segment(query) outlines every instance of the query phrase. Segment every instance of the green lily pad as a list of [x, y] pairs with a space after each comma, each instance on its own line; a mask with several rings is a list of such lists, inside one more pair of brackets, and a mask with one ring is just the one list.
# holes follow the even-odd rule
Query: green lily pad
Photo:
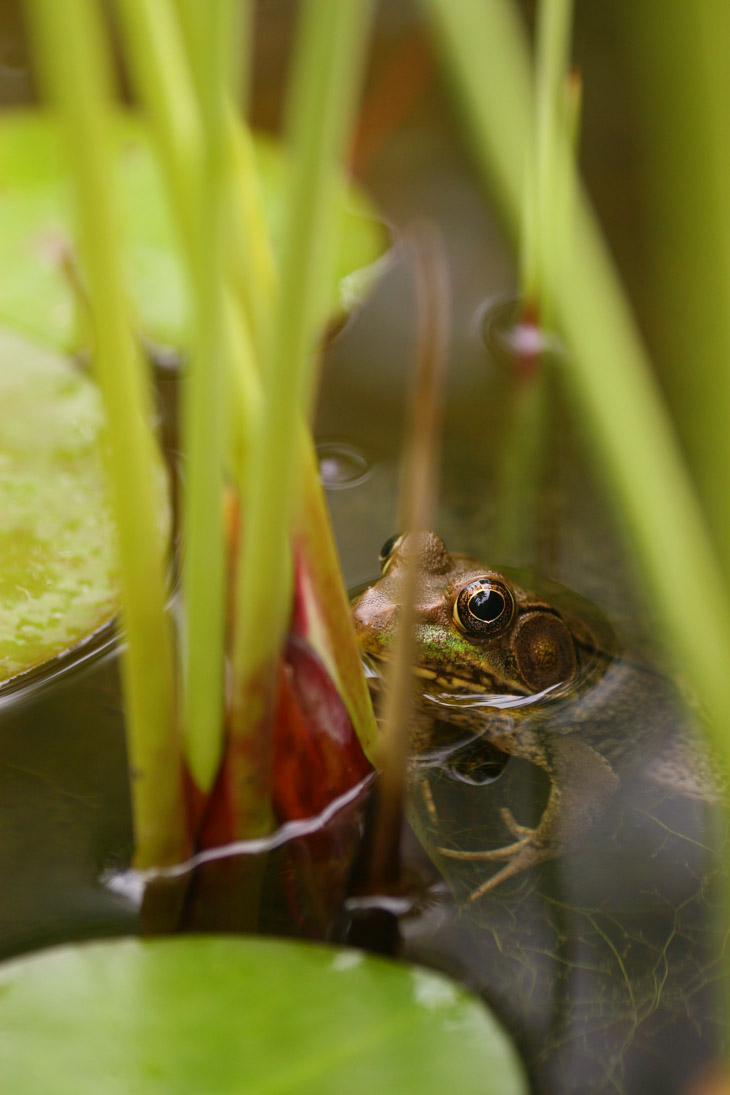
[[369, 1095], [373, 1092], [443, 1095], [444, 1090], [466, 1095], [523, 1095], [527, 1089], [520, 1063], [506, 1035], [478, 1000], [444, 977], [399, 963], [364, 957], [361, 953], [282, 941], [218, 937], [153, 940], [127, 940], [62, 948], [9, 963], [0, 969], [0, 1090], [19, 1095], [94, 1093], [98, 1095], [202, 1095], [274, 1095]]
[[[5, 112], [0, 120], [0, 222], [0, 322], [21, 328], [64, 349], [76, 349], [86, 341], [83, 326], [77, 328], [75, 291], [62, 259], [69, 253], [73, 222], [68, 173], [59, 130], [52, 117], [37, 110]], [[189, 303], [162, 181], [142, 122], [130, 114], [120, 114], [114, 123], [122, 220], [122, 235], [133, 312], [144, 336], [173, 347], [189, 346]], [[339, 193], [341, 216], [340, 246], [336, 264], [338, 289], [334, 310], [349, 311], [368, 281], [368, 269], [388, 246], [386, 234], [365, 194], [343, 184]], [[271, 138], [257, 137], [256, 152], [266, 218], [276, 248], [281, 240], [286, 161], [279, 147]]]
[[118, 583], [114, 527], [108, 503], [100, 440], [103, 417], [99, 394], [94, 384], [66, 359], [6, 332], [0, 332], [0, 599], [0, 682], [57, 656], [103, 626], [118, 611]]

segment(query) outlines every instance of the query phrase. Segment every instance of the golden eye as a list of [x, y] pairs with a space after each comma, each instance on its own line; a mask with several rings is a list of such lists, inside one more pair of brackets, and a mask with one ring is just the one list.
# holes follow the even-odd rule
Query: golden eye
[[476, 635], [489, 635], [497, 633], [507, 627], [512, 619], [514, 611], [514, 601], [511, 593], [505, 584], [490, 578], [484, 577], [470, 581], [460, 592], [454, 604], [453, 614], [456, 622], [463, 631]]
[[379, 564], [382, 572], [384, 573], [391, 556], [394, 550], [403, 538], [401, 533], [397, 533], [387, 539], [380, 550], [379, 559]]

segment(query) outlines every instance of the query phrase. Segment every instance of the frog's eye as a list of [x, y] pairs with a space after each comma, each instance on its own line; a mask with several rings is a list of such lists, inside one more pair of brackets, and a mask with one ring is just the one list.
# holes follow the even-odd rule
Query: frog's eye
[[476, 635], [489, 635], [503, 630], [511, 622], [514, 611], [514, 600], [508, 588], [501, 582], [485, 577], [470, 581], [459, 593], [454, 604], [453, 615], [458, 626], [465, 632]]
[[396, 533], [385, 541], [380, 551], [379, 558], [379, 564], [382, 572], [384, 573], [394, 549], [399, 544], [403, 537], [402, 533]]

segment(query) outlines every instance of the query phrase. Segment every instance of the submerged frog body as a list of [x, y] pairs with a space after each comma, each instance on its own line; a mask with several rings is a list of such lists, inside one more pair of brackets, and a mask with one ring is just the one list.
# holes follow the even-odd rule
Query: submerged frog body
[[503, 881], [561, 852], [578, 835], [590, 829], [616, 794], [627, 759], [649, 754], [667, 719], [676, 717], [676, 701], [657, 672], [624, 658], [619, 658], [611, 629], [597, 617], [589, 620], [534, 594], [466, 555], [450, 554], [438, 535], [423, 531], [388, 540], [381, 555], [382, 577], [354, 600], [351, 612], [363, 655], [377, 670], [388, 660], [398, 626], [400, 588], [405, 567], [416, 565], [419, 578], [416, 606], [417, 674], [420, 696], [412, 727], [413, 751], [420, 754], [432, 744], [437, 727], [443, 739], [444, 723], [456, 734], [467, 731], [509, 756], [522, 758], [542, 768], [550, 777], [550, 794], [539, 824], [532, 830], [518, 824], [507, 809], [501, 813], [511, 839], [502, 847], [481, 851], [440, 850], [449, 857], [496, 863], [500, 867], [472, 896], [477, 899]]

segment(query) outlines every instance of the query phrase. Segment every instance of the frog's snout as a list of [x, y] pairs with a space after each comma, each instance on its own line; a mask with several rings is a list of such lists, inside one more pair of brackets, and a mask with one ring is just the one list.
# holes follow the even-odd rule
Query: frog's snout
[[391, 633], [393, 626], [393, 607], [383, 599], [374, 588], [370, 587], [354, 598], [351, 604], [351, 613], [357, 639], [361, 648], [373, 652], [376, 647], [382, 646], [382, 638]]

